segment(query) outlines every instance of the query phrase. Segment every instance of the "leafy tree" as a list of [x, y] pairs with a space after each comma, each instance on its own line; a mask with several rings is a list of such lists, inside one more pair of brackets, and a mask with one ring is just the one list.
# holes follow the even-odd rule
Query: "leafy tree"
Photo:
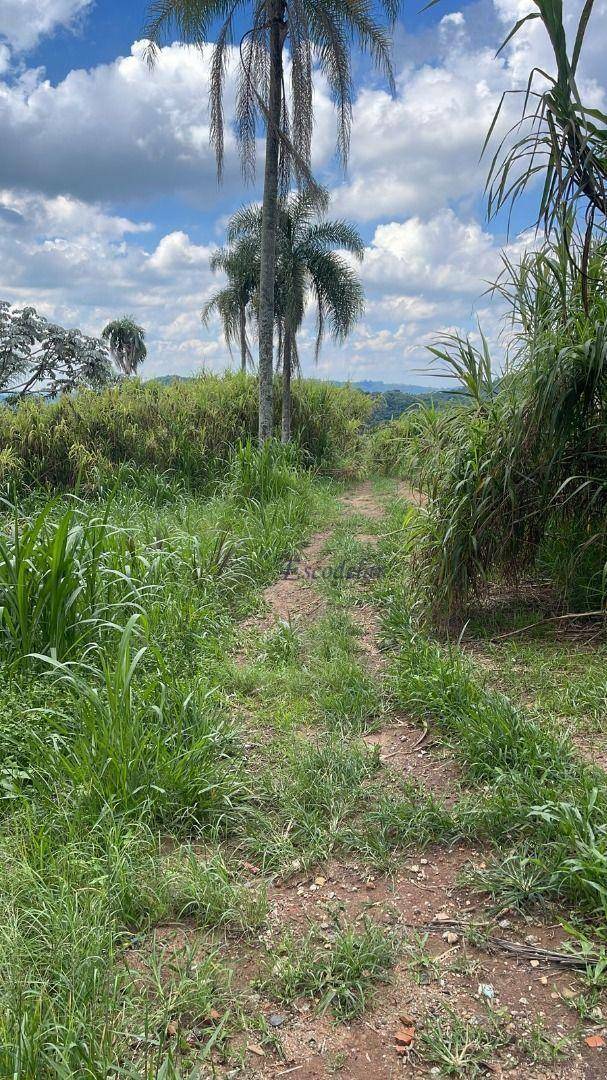
[[259, 284], [259, 245], [242, 243], [235, 248], [221, 248], [213, 254], [210, 261], [211, 269], [224, 271], [228, 279], [227, 285], [216, 292], [204, 306], [202, 313], [203, 323], [207, 323], [211, 314], [215, 312], [220, 316], [229, 350], [236, 340], [239, 346], [242, 372], [246, 371], [247, 361], [252, 359], [247, 337], [246, 325], [247, 321], [247, 310], [255, 295]]
[[111, 381], [112, 372], [107, 350], [100, 340], [84, 335], [77, 329], [67, 330], [48, 321], [32, 307], [15, 310], [5, 301], [0, 303], [0, 391], [10, 398], [18, 399], [32, 393], [53, 396], [83, 386], [99, 388]]
[[112, 357], [122, 374], [129, 376], [135, 375], [139, 366], [143, 363], [147, 355], [147, 349], [145, 343], [145, 331], [128, 316], [123, 316], [122, 318], [114, 320], [107, 324], [102, 333], [102, 338], [108, 342]]
[[[321, 217], [328, 205], [328, 194], [320, 189], [308, 189], [292, 194], [279, 204], [275, 293], [275, 318], [279, 332], [279, 358], [283, 372], [282, 440], [288, 442], [291, 434], [291, 372], [299, 368], [297, 333], [301, 326], [309, 296], [315, 300], [317, 316], [316, 353], [318, 357], [327, 322], [334, 340], [344, 340], [362, 311], [364, 298], [360, 279], [349, 263], [335, 249], [347, 250], [362, 260], [364, 249], [363, 241], [355, 227], [344, 221], [330, 221]], [[239, 210], [228, 223], [228, 239], [238, 251], [241, 246], [258, 248], [263, 226], [263, 209], [254, 205]]]
[[[245, 177], [253, 174], [258, 121], [265, 122], [266, 138], [260, 261], [259, 310], [259, 435], [262, 442], [272, 434], [272, 394], [276, 243], [280, 185], [285, 191], [290, 173], [300, 182], [311, 182], [309, 170], [313, 119], [313, 57], [330, 86], [338, 114], [338, 152], [345, 162], [348, 152], [352, 107], [350, 48], [354, 40], [387, 75], [392, 85], [388, 35], [381, 20], [394, 24], [401, 0], [377, 0], [373, 6], [365, 0], [234, 0], [227, 4], [220, 0], [150, 0], [147, 33], [151, 63], [161, 42], [174, 28], [182, 39], [202, 49], [210, 38], [211, 27], [218, 26], [211, 63], [211, 136], [221, 173], [224, 146], [223, 89], [229, 46], [234, 43], [234, 24], [245, 11], [250, 14], [250, 26], [239, 42], [241, 63], [236, 106], [236, 130]], [[288, 40], [290, 52], [290, 94], [285, 93], [284, 46]]]

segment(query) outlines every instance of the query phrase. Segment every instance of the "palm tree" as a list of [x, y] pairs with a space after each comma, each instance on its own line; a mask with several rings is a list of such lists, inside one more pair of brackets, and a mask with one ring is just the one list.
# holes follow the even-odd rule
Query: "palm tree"
[[108, 342], [112, 357], [121, 372], [127, 376], [135, 375], [139, 366], [143, 363], [147, 355], [147, 349], [145, 343], [145, 330], [127, 315], [108, 323], [102, 333], [102, 338]]
[[228, 278], [228, 284], [219, 290], [205, 303], [202, 313], [202, 319], [205, 326], [213, 312], [219, 314], [229, 349], [238, 340], [241, 360], [241, 371], [246, 372], [247, 362], [251, 357], [246, 330], [247, 310], [256, 292], [259, 281], [259, 245], [243, 243], [236, 247], [219, 249], [211, 256], [210, 265], [213, 271], [222, 270]]
[[[338, 113], [338, 151], [343, 161], [347, 160], [352, 110], [351, 41], [356, 41], [393, 84], [389, 52], [389, 37], [380, 19], [392, 26], [400, 9], [400, 0], [377, 0], [372, 7], [367, 0], [211, 0], [149, 0], [148, 58], [152, 64], [160, 43], [174, 28], [182, 39], [202, 49], [209, 39], [212, 26], [218, 25], [211, 62], [211, 137], [221, 175], [224, 148], [223, 89], [229, 48], [234, 42], [234, 27], [244, 11], [249, 11], [251, 26], [239, 40], [240, 70], [236, 106], [236, 129], [245, 177], [250, 177], [254, 170], [256, 137], [260, 118], [265, 123], [266, 139], [260, 259], [259, 308], [259, 437], [262, 442], [272, 435], [272, 397], [276, 240], [280, 180], [285, 191], [290, 172], [300, 182], [312, 182], [309, 170], [313, 115], [313, 59], [329, 83]], [[288, 39], [290, 51], [290, 96], [286, 94], [282, 51]]]
[[[282, 421], [282, 440], [287, 443], [291, 436], [291, 371], [300, 369], [296, 335], [303, 321], [308, 300], [311, 296], [316, 303], [317, 323], [315, 354], [318, 358], [327, 322], [334, 340], [344, 340], [363, 309], [364, 297], [360, 279], [347, 260], [334, 249], [346, 250], [361, 260], [364, 252], [363, 241], [355, 227], [344, 221], [330, 221], [321, 217], [328, 205], [328, 194], [321, 189], [307, 189], [280, 201], [278, 217], [276, 280], [275, 291], [275, 320], [278, 326], [283, 376]], [[252, 205], [237, 212], [228, 223], [228, 239], [237, 250], [240, 245], [258, 246], [263, 226], [263, 209]]]

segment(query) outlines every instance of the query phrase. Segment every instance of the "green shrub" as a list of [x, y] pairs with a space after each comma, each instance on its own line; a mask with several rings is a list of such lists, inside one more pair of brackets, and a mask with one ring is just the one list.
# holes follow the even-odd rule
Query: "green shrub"
[[464, 385], [467, 404], [441, 411], [419, 408], [375, 435], [375, 458], [409, 478], [430, 496], [415, 569], [429, 606], [442, 615], [460, 611], [471, 594], [495, 576], [511, 583], [530, 570], [549, 574], [565, 601], [600, 608], [607, 598], [607, 472], [604, 448], [607, 436], [607, 249], [601, 241], [593, 249], [587, 283], [573, 266], [562, 245], [526, 254], [517, 268], [508, 263], [496, 287], [510, 305], [511, 364], [499, 383], [492, 380], [486, 342], [478, 349], [467, 339], [451, 335], [435, 353]]
[[[237, 444], [257, 438], [257, 383], [254, 377], [229, 374], [222, 376], [206, 375], [169, 384], [128, 380], [117, 387], [99, 392], [85, 390], [46, 405], [38, 400], [0, 409], [0, 459], [14, 475], [22, 475], [24, 480], [59, 487], [73, 487], [79, 478], [82, 486], [93, 488], [110, 481], [118, 465], [125, 463], [142, 470], [157, 469], [182, 475], [192, 485], [203, 485], [221, 475]], [[354, 389], [311, 380], [295, 380], [293, 387], [293, 435], [302, 451], [320, 468], [330, 471], [358, 449], [360, 430], [372, 406], [370, 397]], [[280, 420], [280, 388], [277, 382], [275, 401], [276, 431]]]

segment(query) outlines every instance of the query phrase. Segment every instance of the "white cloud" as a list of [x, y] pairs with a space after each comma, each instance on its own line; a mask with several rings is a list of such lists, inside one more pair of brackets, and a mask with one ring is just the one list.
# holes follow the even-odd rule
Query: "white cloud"
[[[198, 316], [204, 300], [218, 284], [207, 266], [211, 248], [222, 239], [226, 213], [258, 192], [242, 188], [234, 138], [228, 127], [225, 188], [217, 190], [214, 157], [208, 143], [209, 53], [174, 45], [161, 49], [156, 70], [150, 74], [138, 42], [127, 56], [89, 70], [74, 70], [55, 86], [39, 70], [16, 68], [13, 79], [0, 83], [0, 217], [0, 256], [9, 300], [38, 304], [52, 318], [97, 334], [108, 318], [129, 311], [148, 329], [150, 353], [145, 372], [190, 371], [202, 362], [218, 369], [229, 361], [218, 323], [203, 331]], [[348, 178], [335, 180], [333, 157], [335, 115], [326, 84], [316, 78], [314, 160], [317, 175], [333, 185], [333, 214], [368, 223], [369, 240], [362, 271], [367, 297], [366, 317], [343, 347], [326, 343], [318, 369], [312, 365], [313, 314], [302, 330], [303, 369], [331, 377], [383, 377], [406, 381], [428, 363], [424, 347], [446, 328], [473, 329], [478, 311], [494, 342], [500, 310], [482, 292], [499, 267], [500, 238], [478, 221], [487, 163], [478, 161], [481, 146], [502, 91], [522, 84], [532, 63], [549, 63], [550, 51], [542, 28], [531, 22], [498, 60], [472, 21], [480, 4], [444, 16], [432, 33], [432, 51], [410, 50], [398, 74], [395, 100], [374, 82], [361, 85], [355, 102], [351, 159]], [[594, 103], [604, 100], [604, 48], [607, 0], [596, 0], [583, 82]], [[31, 33], [49, 33], [87, 8], [83, 0], [50, 0], [27, 8], [37, 14]], [[154, 217], [152, 200], [159, 197], [182, 209], [174, 224], [158, 231], [134, 217]], [[516, 0], [498, 0], [482, 8], [494, 19], [497, 10], [502, 37], [525, 7]], [[229, 125], [234, 109], [233, 65], [226, 80], [226, 116]], [[8, 25], [6, 13], [17, 10], [17, 0], [0, 0], [0, 28]], [[582, 0], [572, 0], [565, 11], [570, 33]], [[9, 69], [9, 50], [0, 43], [0, 76]], [[125, 216], [124, 205], [137, 205], [137, 215]], [[509, 117], [517, 115], [520, 102], [511, 101]], [[532, 243], [526, 236], [517, 247]]]
[[193, 244], [188, 235], [182, 231], [176, 231], [162, 238], [151, 258], [149, 265], [164, 274], [168, 274], [197, 267], [203, 267], [208, 268], [210, 254], [214, 250], [213, 246], [206, 246]]
[[36, 45], [42, 37], [51, 34], [60, 27], [74, 29], [91, 6], [92, 0], [0, 0], [0, 38], [4, 38], [14, 49], [18, 51], [30, 49]]
[[[0, 84], [0, 136], [4, 147], [0, 164], [0, 183], [12, 187], [24, 187], [49, 194], [66, 193], [88, 200], [145, 198], [154, 195], [185, 193], [200, 203], [218, 199], [215, 160], [209, 144], [208, 94], [210, 46], [203, 54], [197, 49], [174, 44], [160, 51], [156, 66], [151, 72], [143, 55], [145, 43], [134, 43], [130, 55], [88, 70], [73, 70], [55, 86], [39, 71], [27, 71], [13, 83]], [[226, 129], [226, 193], [241, 183], [232, 133]], [[226, 80], [226, 114], [229, 119], [233, 111], [233, 80]]]
[[[456, 11], [442, 17], [436, 37], [437, 60], [405, 66], [398, 77], [396, 99], [382, 89], [366, 88], [359, 93], [354, 110], [352, 149], [348, 179], [335, 186], [335, 202], [343, 213], [361, 221], [430, 214], [445, 206], [467, 204], [482, 197], [491, 155], [479, 161], [484, 141], [504, 90], [525, 89], [530, 70], [535, 66], [554, 71], [554, 58], [546, 31], [538, 19], [524, 25], [501, 56], [495, 57], [495, 50], [517, 19], [532, 9], [531, 0], [493, 0], [501, 25], [496, 45], [480, 47], [472, 45], [464, 12]], [[605, 41], [607, 37], [607, 0], [597, 0], [590, 21], [580, 74], [583, 99], [591, 106], [606, 108]], [[492, 144], [495, 149], [501, 136], [520, 116], [523, 99], [511, 94], [504, 101]], [[565, 20], [570, 43], [575, 33], [583, 0], [574, 0], [565, 6]]]
[[487, 163], [478, 164], [484, 138], [492, 120], [508, 75], [505, 60], [496, 60], [491, 49], [470, 50], [462, 33], [464, 16], [442, 21], [441, 30], [445, 31], [442, 63], [403, 69], [398, 79], [396, 100], [380, 89], [363, 89], [355, 103], [352, 148], [349, 177], [335, 189], [335, 198], [342, 212], [364, 222], [395, 215], [430, 214], [445, 205], [478, 196], [484, 184]]
[[[605, 99], [605, 43], [607, 31], [607, 0], [597, 0], [593, 8], [586, 33], [578, 79], [583, 90], [582, 98], [587, 104], [599, 106]], [[508, 45], [508, 64], [514, 85], [525, 87], [530, 71], [534, 66], [553, 73], [555, 67], [554, 56], [548, 36], [540, 20], [532, 20], [524, 25]], [[503, 26], [503, 38], [518, 20], [538, 8], [528, 0], [492, 0]], [[571, 53], [581, 13], [584, 6], [583, 0], [568, 0], [563, 6], [563, 20]]]
[[[153, 239], [150, 226], [65, 196], [50, 198], [0, 191], [0, 259], [10, 288], [1, 294], [16, 304], [35, 303], [45, 314], [68, 325], [78, 325], [90, 333], [99, 333], [108, 318], [130, 312], [147, 328], [150, 350], [145, 372], [148, 376], [166, 371], [190, 372], [202, 363], [218, 370], [231, 362], [217, 322], [206, 331], [199, 320], [203, 302], [220, 282], [209, 270], [210, 246], [196, 243], [183, 229]], [[499, 261], [496, 241], [474, 221], [461, 221], [453, 211], [443, 211], [427, 220], [419, 218], [377, 226], [361, 270], [368, 297], [366, 318], [343, 348], [326, 343], [318, 369], [313, 365], [312, 312], [302, 338], [302, 354], [305, 370], [338, 377], [378, 374], [378, 366], [393, 377], [403, 378], [426, 361], [421, 346], [442, 326], [470, 322], [475, 298], [483, 291], [483, 277], [494, 273]]]
[[363, 263], [363, 280], [374, 290], [390, 293], [397, 289], [409, 293], [416, 288], [423, 293], [424, 298], [443, 296], [478, 296], [485, 280], [494, 274], [498, 258], [495, 238], [474, 220], [461, 221], [452, 210], [443, 210], [426, 221], [416, 215], [403, 222], [394, 222], [378, 226]]
[[200, 312], [205, 296], [217, 285], [209, 268], [209, 248], [194, 244], [181, 230], [161, 237], [158, 243], [143, 247], [152, 227], [147, 223], [139, 223], [69, 197], [46, 198], [41, 196], [16, 194], [7, 190], [0, 192], [0, 255], [5, 281], [12, 283], [2, 289], [1, 297], [17, 305], [34, 304], [46, 315], [67, 326], [77, 325], [90, 334], [99, 334], [108, 319], [126, 312], [134, 315], [148, 330], [150, 358], [144, 373], [151, 375], [172, 370], [191, 371], [204, 362], [221, 368], [230, 359], [217, 327], [208, 332], [201, 327]]
[[[176, 43], [159, 50], [152, 70], [145, 57], [145, 42], [134, 42], [129, 55], [90, 69], [74, 69], [56, 86], [48, 80], [43, 69], [28, 69], [12, 82], [0, 82], [0, 139], [4, 148], [0, 160], [0, 184], [53, 194], [65, 192], [84, 200], [141, 199], [165, 195], [186, 197], [192, 203], [215, 211], [228, 199], [245, 195], [233, 126], [236, 85], [237, 51], [228, 52], [224, 99], [225, 125], [225, 162], [223, 186], [218, 188], [215, 155], [210, 145], [209, 93], [211, 45], [200, 49]], [[335, 142], [335, 115], [324, 78], [318, 76], [314, 104], [317, 127], [314, 143], [314, 168], [321, 166], [333, 153]]]

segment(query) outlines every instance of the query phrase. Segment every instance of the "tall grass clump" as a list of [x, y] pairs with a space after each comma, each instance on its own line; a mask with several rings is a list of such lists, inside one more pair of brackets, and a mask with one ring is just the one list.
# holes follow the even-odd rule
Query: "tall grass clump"
[[47, 499], [38, 510], [28, 515], [24, 504], [18, 500], [4, 504], [9, 516], [7, 532], [0, 538], [0, 642], [7, 654], [22, 658], [33, 652], [48, 653], [62, 660], [83, 647], [98, 634], [102, 623], [113, 618], [117, 611], [140, 610], [153, 573], [152, 562], [138, 560], [134, 537], [108, 523], [109, 502], [103, 513], [90, 515], [82, 503], [75, 501], [68, 508], [61, 507], [56, 499]]
[[305, 483], [305, 478], [302, 473], [303, 455], [298, 446], [293, 443], [282, 444], [274, 440], [267, 440], [261, 447], [249, 440], [237, 447], [230, 460], [224, 486], [226, 494], [245, 505], [254, 500], [262, 505], [280, 498], [298, 495]]
[[[191, 487], [201, 487], [221, 477], [236, 445], [255, 438], [257, 430], [257, 380], [251, 376], [229, 374], [223, 376], [205, 375], [168, 384], [127, 380], [116, 387], [99, 392], [83, 390], [54, 402], [27, 401], [17, 407], [0, 408], [0, 479], [18, 479], [23, 483], [69, 488], [79, 482], [81, 487], [96, 489], [115, 475], [117, 467], [125, 463], [141, 471], [159, 470], [183, 477]], [[373, 405], [370, 397], [357, 390], [311, 380], [296, 380], [293, 385], [293, 437], [314, 463], [327, 472], [340, 466], [343, 460], [358, 452], [361, 429]], [[278, 380], [275, 389], [275, 430], [280, 431], [280, 387]]]
[[216, 944], [192, 958], [166, 957], [153, 941], [156, 924], [186, 918], [189, 930], [247, 933], [265, 920], [265, 891], [239, 878], [238, 862], [223, 860], [221, 840], [243, 834], [258, 805], [246, 766], [243, 743], [228, 685], [235, 620], [258, 603], [258, 591], [300, 547], [326, 496], [305, 449], [269, 444], [262, 449], [234, 440], [209, 491], [193, 492], [187, 470], [139, 468], [134, 460], [122, 461], [84, 497], [17, 489], [4, 504], [0, 542], [0, 900], [0, 1075], [26, 1078], [179, 1077], [189, 1069], [171, 1029], [201, 1027], [197, 1064], [206, 1061], [226, 1024], [204, 1026], [211, 1009], [227, 1015], [229, 975]]
[[480, 348], [456, 336], [446, 340], [434, 351], [464, 384], [467, 403], [438, 417], [426, 410], [410, 421], [400, 456], [405, 468], [431, 498], [423, 520], [418, 565], [433, 605], [444, 613], [456, 610], [493, 575], [514, 581], [525, 571], [540, 569], [552, 578], [564, 601], [602, 608], [607, 596], [607, 469], [604, 448], [607, 435], [607, 249], [603, 243], [594, 245], [587, 282], [573, 264], [562, 244], [526, 254], [517, 267], [506, 261], [503, 274], [495, 287], [509, 305], [510, 368], [499, 382], [493, 381], [485, 344]]
[[134, 638], [138, 616], [132, 616], [126, 624], [114, 659], [101, 652], [98, 665], [91, 662], [65, 665], [50, 659], [46, 662], [68, 692], [65, 729], [44, 754], [37, 772], [37, 788], [52, 797], [54, 791], [66, 786], [80, 799], [83, 812], [97, 814], [107, 806], [120, 815], [136, 814], [141, 820], [178, 829], [209, 823], [220, 825], [244, 791], [243, 778], [237, 759], [234, 734], [214, 704], [212, 692], [206, 695], [186, 690], [175, 678], [163, 680], [160, 670], [146, 676], [140, 671], [147, 649]]

